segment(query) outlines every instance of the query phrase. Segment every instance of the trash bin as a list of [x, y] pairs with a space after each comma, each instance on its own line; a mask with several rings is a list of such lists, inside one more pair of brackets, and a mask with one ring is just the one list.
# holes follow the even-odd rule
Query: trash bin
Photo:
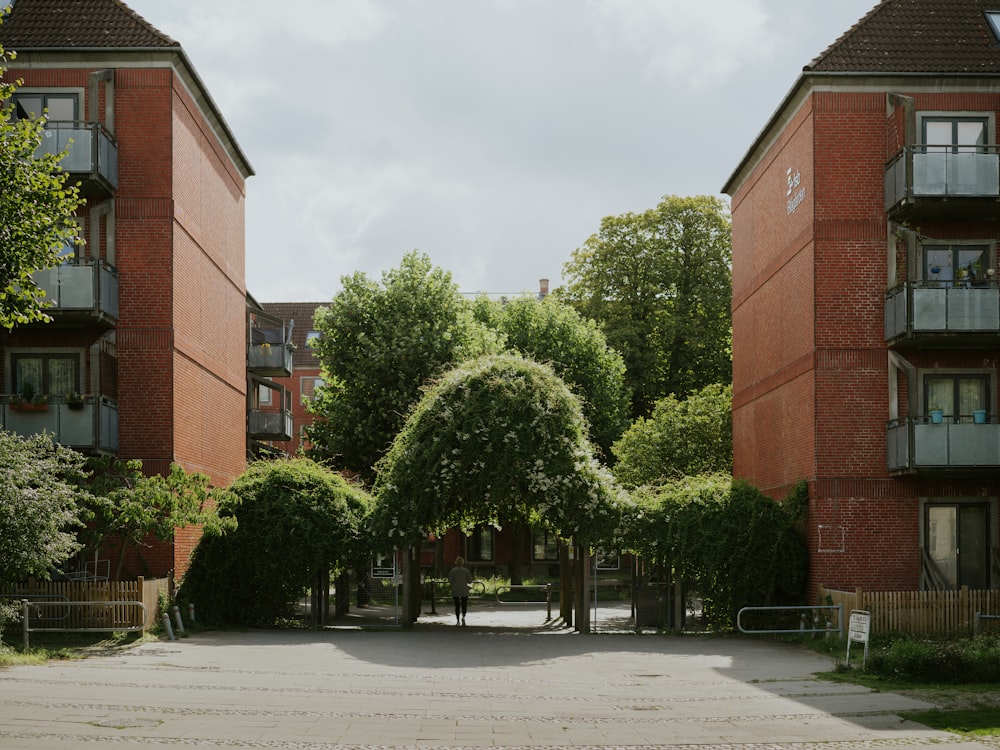
[[653, 627], [659, 629], [665, 629], [666, 602], [667, 588], [662, 586], [647, 585], [636, 588], [636, 628]]

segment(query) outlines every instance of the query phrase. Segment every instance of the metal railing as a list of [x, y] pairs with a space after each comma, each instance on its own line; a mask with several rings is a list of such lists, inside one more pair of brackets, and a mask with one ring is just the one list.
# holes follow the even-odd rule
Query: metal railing
[[[145, 631], [146, 608], [143, 602], [122, 600], [116, 601], [91, 601], [69, 602], [37, 601], [33, 603], [22, 597], [21, 602], [23, 645], [25, 651], [29, 651], [29, 633], [34, 632], [141, 632]], [[37, 607], [53, 604], [69, 609], [75, 607], [85, 607], [99, 611], [102, 616], [108, 619], [107, 624], [84, 627], [49, 627], [31, 628], [31, 607]], [[139, 608], [141, 615], [137, 618], [129, 618], [131, 622], [115, 622], [113, 618], [108, 616], [115, 607], [126, 608]], [[137, 619], [140, 624], [132, 624]], [[38, 616], [39, 620], [45, 619]]]
[[498, 604], [503, 605], [535, 605], [541, 603], [541, 600], [532, 600], [506, 601], [501, 598], [504, 593], [508, 594], [514, 591], [524, 591], [537, 590], [542, 591], [545, 595], [544, 601], [547, 609], [546, 621], [551, 620], [551, 605], [552, 583], [545, 584], [525, 585], [509, 585], [496, 587], [495, 598]]
[[[737, 615], [737, 626], [740, 632], [748, 634], [805, 634], [814, 633], [831, 634], [836, 633], [843, 638], [844, 632], [843, 605], [833, 605], [799, 606], [778, 606], [744, 607], [740, 609]], [[742, 619], [744, 614], [753, 611], [770, 612], [785, 612], [800, 613], [798, 628], [778, 629], [751, 629], [744, 626]], [[836, 612], [836, 626], [828, 619], [823, 619], [818, 616], [820, 611]], [[812, 623], [809, 622], [808, 612], [813, 612]]]

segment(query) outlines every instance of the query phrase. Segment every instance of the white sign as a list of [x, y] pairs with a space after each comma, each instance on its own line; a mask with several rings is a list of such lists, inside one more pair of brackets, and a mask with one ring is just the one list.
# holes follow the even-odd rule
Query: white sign
[[864, 644], [863, 667], [866, 662], [868, 653], [871, 624], [871, 616], [869, 611], [852, 610], [850, 614], [847, 642], [846, 664], [850, 666], [850, 653], [852, 643], [860, 643]]
[[786, 211], [788, 216], [794, 213], [799, 206], [804, 201], [806, 194], [806, 187], [801, 184], [802, 180], [800, 172], [789, 167], [786, 173], [787, 184], [786, 201]]

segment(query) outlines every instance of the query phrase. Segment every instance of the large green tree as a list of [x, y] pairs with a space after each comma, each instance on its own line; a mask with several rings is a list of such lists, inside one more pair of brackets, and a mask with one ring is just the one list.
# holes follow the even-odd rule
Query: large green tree
[[419, 402], [378, 467], [378, 478], [375, 487], [379, 536], [399, 545], [414, 544], [430, 533], [439, 533], [451, 527], [470, 529], [477, 523], [491, 523], [498, 528], [510, 523], [528, 523], [548, 530], [561, 538], [596, 541], [609, 538], [617, 521], [619, 493], [610, 475], [594, 457], [579, 401], [550, 367], [508, 353], [468, 361], [446, 374]]
[[[79, 519], [84, 456], [54, 443], [50, 436], [43, 434], [25, 438], [0, 429], [0, 588], [12, 585], [32, 575], [44, 578], [81, 548], [74, 530], [82, 525]], [[8, 614], [0, 602], [0, 627]]]
[[366, 480], [373, 479], [373, 467], [401, 428], [408, 412], [430, 380], [461, 361], [500, 349], [496, 335], [474, 319], [469, 301], [463, 298], [448, 273], [432, 266], [428, 257], [413, 251], [404, 257], [399, 267], [383, 274], [381, 285], [360, 272], [342, 279], [343, 288], [328, 306], [317, 311], [315, 324], [321, 335], [314, 345], [327, 381], [310, 407], [317, 418], [309, 432], [314, 448], [311, 455], [360, 474]]
[[17, 83], [5, 79], [6, 70], [4, 49], [0, 45], [0, 326], [10, 329], [19, 324], [50, 320], [43, 310], [47, 305], [44, 293], [30, 276], [36, 271], [58, 265], [65, 248], [78, 243], [78, 228], [74, 214], [82, 202], [77, 187], [66, 184], [68, 176], [58, 165], [62, 155], [34, 153], [43, 138], [44, 120], [15, 119], [13, 99]]
[[731, 385], [712, 384], [680, 400], [671, 395], [657, 401], [650, 416], [638, 418], [612, 448], [617, 460], [614, 467], [615, 476], [627, 487], [657, 485], [691, 475], [732, 472], [732, 446]]
[[622, 353], [627, 367], [626, 381], [631, 388], [633, 418], [649, 414], [656, 401], [669, 393], [681, 397], [709, 383], [731, 383], [731, 261], [730, 220], [726, 206], [717, 198], [708, 196], [687, 197], [667, 196], [653, 210], [603, 218], [599, 231], [575, 251], [563, 270], [565, 285], [555, 292], [585, 316], [598, 322], [610, 345]]
[[541, 301], [529, 296], [506, 301], [496, 301], [483, 297], [475, 301], [476, 316], [502, 335], [507, 349], [539, 362], [551, 365], [556, 373], [580, 399], [592, 441], [599, 446], [608, 461], [612, 443], [621, 436], [629, 421], [629, 398], [624, 382], [625, 366], [620, 354], [609, 346], [604, 336], [593, 321], [585, 319], [569, 306], [550, 296]]

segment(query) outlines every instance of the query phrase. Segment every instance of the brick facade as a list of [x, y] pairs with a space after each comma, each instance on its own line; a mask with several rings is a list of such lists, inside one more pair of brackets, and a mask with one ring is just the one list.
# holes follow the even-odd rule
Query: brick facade
[[[997, 556], [1000, 454], [985, 465], [889, 467], [887, 425], [905, 424], [918, 431], [927, 423], [923, 378], [938, 373], [983, 373], [989, 421], [996, 423], [1000, 329], [978, 335], [888, 340], [885, 323], [887, 291], [906, 279], [907, 268], [922, 270], [919, 252], [929, 238], [977, 241], [989, 246], [989, 267], [997, 269], [996, 203], [982, 206], [960, 199], [886, 208], [886, 162], [907, 143], [907, 128], [936, 113], [988, 117], [993, 127], [987, 143], [1000, 143], [995, 121], [1000, 120], [1000, 81], [989, 79], [885, 81], [877, 77], [814, 81], [807, 70], [725, 187], [732, 198], [733, 240], [733, 385], [734, 473], [777, 498], [802, 478], [809, 482], [810, 589], [913, 590], [928, 586], [923, 559], [944, 549], [929, 513], [931, 507], [982, 508], [986, 528], [963, 527], [960, 533], [973, 540], [987, 572], [976, 577], [959, 561], [956, 585], [1000, 586]], [[893, 104], [898, 94], [912, 100], [912, 116]], [[986, 424], [979, 435], [992, 440], [996, 424]], [[954, 415], [953, 424], [972, 422], [970, 414]], [[985, 296], [990, 288], [983, 278], [978, 286]], [[896, 235], [911, 237], [909, 250]], [[890, 279], [892, 265], [904, 267]]]

